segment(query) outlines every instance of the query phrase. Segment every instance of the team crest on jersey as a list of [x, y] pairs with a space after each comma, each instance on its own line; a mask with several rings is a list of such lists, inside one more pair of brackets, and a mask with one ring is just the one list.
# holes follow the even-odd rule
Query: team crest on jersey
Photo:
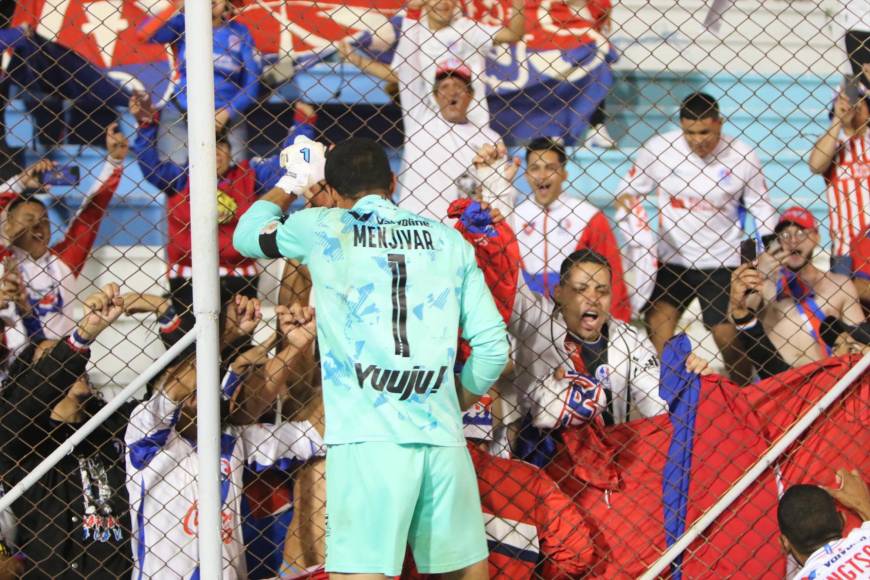
[[560, 426], [575, 426], [590, 422], [602, 411], [606, 404], [606, 398], [602, 385], [588, 377], [574, 371], [566, 371], [566, 378], [570, 380], [567, 396], [567, 404], [559, 421]]
[[525, 235], [531, 235], [535, 230], [535, 226], [534, 222], [527, 222], [527, 223], [523, 225], [522, 230]]
[[717, 181], [722, 185], [726, 185], [730, 181], [732, 174], [731, 170], [727, 167], [723, 167], [718, 171]]

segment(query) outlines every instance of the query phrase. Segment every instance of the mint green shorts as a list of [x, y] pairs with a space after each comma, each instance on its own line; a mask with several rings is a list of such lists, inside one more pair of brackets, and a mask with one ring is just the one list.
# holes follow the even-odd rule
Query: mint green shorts
[[326, 456], [327, 502], [326, 571], [337, 573], [364, 573], [397, 576], [401, 573], [407, 545], [411, 546], [417, 568], [422, 574], [439, 574], [461, 569], [488, 558], [488, 550], [476, 476], [467, 447], [443, 447], [424, 445], [402, 445], [384, 442], [364, 442], [329, 446]]

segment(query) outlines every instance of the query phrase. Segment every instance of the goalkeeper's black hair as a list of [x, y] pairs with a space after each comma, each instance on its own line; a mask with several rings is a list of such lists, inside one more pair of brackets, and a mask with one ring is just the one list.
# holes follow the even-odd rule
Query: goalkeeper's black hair
[[327, 184], [336, 190], [341, 197], [352, 199], [371, 194], [389, 194], [392, 186], [393, 176], [386, 153], [380, 145], [371, 139], [353, 138], [338, 144], [327, 153], [324, 173]]

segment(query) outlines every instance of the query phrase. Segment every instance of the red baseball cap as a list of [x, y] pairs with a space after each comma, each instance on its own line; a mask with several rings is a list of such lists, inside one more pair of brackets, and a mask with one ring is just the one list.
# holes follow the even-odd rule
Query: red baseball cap
[[810, 230], [816, 230], [817, 226], [815, 218], [809, 210], [796, 206], [788, 209], [781, 215], [775, 229], [777, 233], [789, 225], [795, 225], [803, 229]]
[[446, 77], [453, 76], [460, 78], [470, 85], [472, 81], [472, 72], [470, 68], [461, 61], [457, 59], [449, 59], [440, 63], [439, 63], [436, 70], [435, 81], [436, 83]]

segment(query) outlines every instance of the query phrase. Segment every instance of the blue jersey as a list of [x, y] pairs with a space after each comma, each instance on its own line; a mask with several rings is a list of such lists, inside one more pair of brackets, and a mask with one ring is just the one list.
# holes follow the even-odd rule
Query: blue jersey
[[313, 282], [327, 426], [326, 444], [371, 441], [456, 446], [464, 445], [461, 417], [453, 374], [459, 328], [474, 350], [462, 371], [462, 386], [475, 394], [484, 394], [499, 375], [507, 361], [508, 347], [505, 326], [476, 262], [473, 248], [454, 229], [401, 209], [380, 196], [370, 195], [359, 200], [352, 209], [303, 209], [280, 223], [281, 211], [276, 204], [258, 200], [239, 221], [233, 243], [241, 254], [252, 257], [284, 257], [299, 260], [309, 268]]
[[[248, 28], [243, 24], [231, 21], [214, 28], [213, 35], [214, 82], [215, 88], [215, 109], [226, 108], [230, 113], [231, 118], [235, 119], [252, 105], [259, 95], [259, 77], [262, 72], [262, 65], [260, 57]], [[153, 34], [150, 40], [157, 43], [174, 44], [179, 62], [179, 86], [175, 96], [180, 108], [185, 111], [188, 107], [186, 91], [187, 78], [186, 45], [184, 37], [184, 14], [177, 14]]]

